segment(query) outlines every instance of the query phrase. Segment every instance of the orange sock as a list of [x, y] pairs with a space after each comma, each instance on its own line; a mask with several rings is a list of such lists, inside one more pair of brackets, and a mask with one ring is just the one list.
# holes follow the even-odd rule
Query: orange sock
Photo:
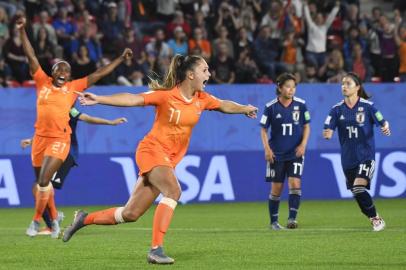
[[116, 206], [115, 208], [111, 208], [95, 212], [89, 213], [86, 217], [83, 224], [88, 225], [92, 224], [101, 225], [114, 225], [118, 223], [115, 217], [115, 213], [118, 208]]
[[47, 206], [50, 194], [50, 191], [49, 186], [45, 187], [42, 187], [38, 186], [37, 188], [35, 204], [35, 213], [33, 219], [34, 220], [39, 222], [41, 218], [45, 208]]
[[54, 196], [55, 194], [53, 187], [51, 185], [50, 193], [47, 206], [48, 206], [51, 219], [53, 220], [57, 219], [58, 211], [57, 213], [57, 208], [56, 208]]
[[174, 210], [177, 204], [175, 200], [165, 197], [160, 201], [155, 211], [153, 222], [152, 237], [152, 245], [151, 243], [152, 249], [163, 245], [163, 240], [166, 232], [169, 227], [171, 220], [173, 216]]

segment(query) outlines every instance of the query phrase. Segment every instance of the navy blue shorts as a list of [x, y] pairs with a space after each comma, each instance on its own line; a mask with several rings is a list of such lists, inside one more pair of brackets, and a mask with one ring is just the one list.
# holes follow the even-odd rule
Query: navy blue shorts
[[301, 178], [303, 171], [304, 161], [304, 157], [300, 157], [292, 160], [284, 161], [274, 161], [274, 163], [267, 162], [266, 175], [266, 182], [274, 182], [283, 183], [286, 177], [295, 177], [301, 179]]
[[368, 183], [366, 187], [368, 189], [370, 189], [370, 183], [374, 173], [375, 167], [375, 161], [373, 160], [367, 160], [360, 164], [356, 167], [351, 169], [344, 170], [345, 178], [346, 176], [346, 181], [347, 189], [352, 189], [354, 182], [356, 178], [361, 178], [366, 179]]
[[74, 158], [71, 154], [69, 154], [65, 161], [54, 175], [51, 180], [51, 182], [54, 188], [57, 189], [62, 189], [62, 187], [68, 174], [69, 174], [71, 168], [77, 166], [77, 164]]

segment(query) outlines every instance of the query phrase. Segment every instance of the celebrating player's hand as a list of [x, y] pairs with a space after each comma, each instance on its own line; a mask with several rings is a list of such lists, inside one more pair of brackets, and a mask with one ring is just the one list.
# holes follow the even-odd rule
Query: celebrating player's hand
[[389, 124], [386, 120], [384, 124], [381, 128], [381, 130], [384, 135], [389, 136], [391, 135], [391, 132], [389, 126]]
[[16, 21], [16, 27], [17, 29], [21, 29], [21, 28], [25, 27], [26, 22], [26, 18], [23, 16], [19, 17]]
[[132, 58], [133, 57], [133, 53], [131, 49], [129, 48], [125, 48], [121, 56], [124, 60], [127, 60]]
[[257, 116], [258, 108], [255, 107], [249, 104], [248, 104], [245, 109], [245, 115], [250, 118], [256, 118]]
[[305, 146], [301, 144], [297, 146], [296, 151], [296, 157], [300, 157], [304, 156], [305, 152]]
[[75, 93], [79, 95], [79, 101], [81, 105], [86, 106], [98, 104], [98, 99], [97, 101], [98, 96], [95, 94], [88, 92], [84, 93], [75, 91]]
[[271, 162], [269, 163], [274, 163], [275, 156], [272, 150], [273, 149], [270, 149], [269, 147], [265, 149], [265, 160]]
[[32, 144], [32, 139], [30, 138], [28, 139], [24, 139], [20, 141], [20, 146], [24, 149]]
[[333, 134], [333, 130], [329, 129], [324, 129], [323, 132], [323, 138], [327, 139], [331, 139]]
[[120, 117], [122, 118], [118, 118], [116, 119], [111, 121], [112, 123], [112, 125], [117, 125], [128, 122], [128, 120], [124, 117]]

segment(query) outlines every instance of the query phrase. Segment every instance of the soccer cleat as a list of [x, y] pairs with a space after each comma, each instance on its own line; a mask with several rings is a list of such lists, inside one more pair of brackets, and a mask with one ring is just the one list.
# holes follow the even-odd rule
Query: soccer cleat
[[273, 222], [271, 225], [271, 229], [276, 231], [281, 230], [282, 230], [285, 228], [282, 226], [277, 222]]
[[52, 221], [51, 236], [51, 238], [58, 239], [61, 232], [60, 225], [59, 226], [59, 221], [56, 219]]
[[371, 223], [373, 227], [373, 231], [380, 231], [384, 230], [384, 229], [386, 225], [385, 221], [380, 217], [377, 215], [376, 217], [370, 218]]
[[165, 255], [162, 247], [160, 245], [158, 248], [152, 249], [149, 252], [147, 256], [147, 259], [148, 263], [157, 264], [172, 264], [174, 263], [174, 259], [169, 257]]
[[65, 231], [64, 232], [62, 240], [65, 242], [69, 241], [72, 236], [80, 229], [85, 226], [84, 221], [87, 215], [87, 213], [82, 210], [79, 210], [75, 212], [74, 219], [71, 225], [67, 227]]
[[65, 216], [63, 212], [58, 211], [57, 214], [57, 220], [59, 224], [60, 226], [63, 220], [64, 220]]
[[33, 237], [37, 235], [39, 231], [39, 227], [40, 225], [38, 221], [32, 221], [26, 231], [26, 234], [31, 237]]
[[294, 219], [288, 219], [287, 225], [286, 228], [290, 229], [294, 229], [298, 228], [298, 224], [296, 220]]
[[46, 236], [51, 235], [52, 231], [52, 229], [47, 227], [45, 227], [41, 229], [40, 230], [37, 235], [42, 235]]

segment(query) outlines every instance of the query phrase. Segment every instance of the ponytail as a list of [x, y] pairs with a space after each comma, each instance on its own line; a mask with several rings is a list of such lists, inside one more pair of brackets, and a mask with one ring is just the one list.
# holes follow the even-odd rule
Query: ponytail
[[163, 82], [164, 83], [160, 83], [159, 80], [150, 78], [150, 82], [148, 84], [149, 88], [153, 90], [168, 90], [174, 88], [178, 84], [182, 82], [186, 79], [186, 72], [193, 69], [197, 62], [203, 59], [201, 56], [197, 56], [193, 55], [189, 56], [184, 56], [177, 53], [172, 59], [167, 73]]

